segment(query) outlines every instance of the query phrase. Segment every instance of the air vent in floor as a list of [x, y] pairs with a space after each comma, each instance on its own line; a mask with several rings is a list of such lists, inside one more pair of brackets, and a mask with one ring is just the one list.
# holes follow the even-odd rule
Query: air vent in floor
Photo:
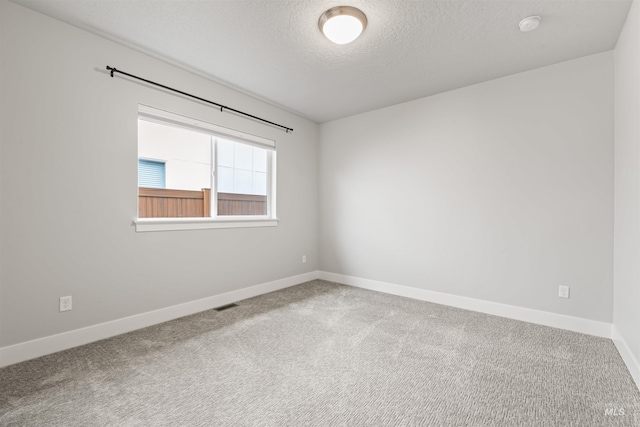
[[229, 304], [214, 308], [214, 310], [219, 311], [219, 312], [222, 311], [235, 307], [239, 306], [238, 305], [234, 303], [230, 303], [232, 304]]

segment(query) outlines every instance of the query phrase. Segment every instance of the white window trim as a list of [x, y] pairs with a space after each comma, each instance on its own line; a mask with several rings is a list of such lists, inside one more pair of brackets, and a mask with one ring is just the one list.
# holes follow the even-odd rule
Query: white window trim
[[[278, 219], [276, 213], [276, 147], [275, 141], [198, 120], [148, 106], [139, 103], [138, 116], [165, 124], [169, 123], [173, 125], [207, 132], [216, 136], [225, 137], [259, 147], [268, 149], [271, 160], [269, 167], [270, 171], [267, 177], [268, 216], [221, 216], [204, 218], [200, 217], [170, 218], [135, 218], [133, 222], [136, 232], [163, 231], [234, 228], [274, 227], [278, 225]], [[217, 207], [212, 199], [212, 207], [217, 213]]]
[[275, 141], [260, 136], [254, 135], [217, 125], [209, 123], [163, 110], [139, 104], [138, 115], [147, 119], [156, 120], [162, 124], [170, 123], [179, 127], [211, 133], [215, 135], [228, 138], [252, 145], [275, 150], [276, 146]]
[[278, 225], [278, 219], [262, 216], [254, 217], [250, 218], [246, 217], [230, 217], [224, 219], [214, 218], [137, 218], [134, 222], [136, 232], [165, 231], [188, 230], [207, 229], [230, 228], [274, 227]]

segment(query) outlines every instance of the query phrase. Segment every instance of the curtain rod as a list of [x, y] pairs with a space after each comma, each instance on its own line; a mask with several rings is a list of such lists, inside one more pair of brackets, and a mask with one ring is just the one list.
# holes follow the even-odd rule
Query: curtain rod
[[114, 67], [106, 66], [106, 70], [110, 71], [110, 75], [113, 79], [115, 73], [119, 73], [138, 80], [178, 93], [212, 105], [219, 107], [221, 112], [227, 110], [274, 126], [284, 129], [286, 133], [292, 132], [293, 129], [270, 121], [226, 106], [191, 94], [163, 85], [125, 72], [117, 69]]

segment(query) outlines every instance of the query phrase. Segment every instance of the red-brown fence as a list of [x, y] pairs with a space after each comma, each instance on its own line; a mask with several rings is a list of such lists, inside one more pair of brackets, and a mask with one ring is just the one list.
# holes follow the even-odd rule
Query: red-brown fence
[[[139, 187], [138, 218], [177, 217], [210, 217], [210, 189], [204, 189], [200, 191], [178, 190], [150, 188]], [[267, 215], [267, 196], [225, 193], [218, 193], [217, 201], [218, 209], [218, 215]]]
[[267, 196], [226, 193], [218, 193], [217, 200], [217, 205], [218, 215], [267, 215]]

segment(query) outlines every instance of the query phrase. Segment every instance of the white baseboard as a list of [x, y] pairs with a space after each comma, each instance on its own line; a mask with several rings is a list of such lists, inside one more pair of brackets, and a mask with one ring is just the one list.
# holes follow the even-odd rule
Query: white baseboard
[[618, 350], [630, 373], [635, 382], [636, 386], [640, 389], [640, 364], [637, 359], [629, 348], [626, 342], [622, 336], [619, 332], [614, 324], [612, 327], [612, 339]]
[[205, 298], [107, 322], [83, 328], [0, 348], [0, 367], [6, 366], [42, 356], [71, 348], [175, 319], [252, 297], [271, 292], [313, 280], [318, 279], [319, 275], [318, 270], [308, 273], [277, 280]]
[[282, 289], [319, 278], [325, 280], [376, 291], [494, 315], [573, 331], [613, 339], [619, 351], [637, 384], [640, 384], [640, 366], [622, 338], [613, 334], [617, 333], [611, 324], [590, 320], [454, 295], [322, 271], [315, 271], [277, 280], [201, 299], [83, 328], [0, 348], [0, 367], [6, 366], [107, 338], [210, 309], [234, 302]]
[[435, 303], [474, 311], [512, 319], [563, 329], [606, 338], [612, 338], [612, 325], [608, 323], [531, 309], [499, 303], [459, 296], [372, 280], [322, 271], [319, 274], [320, 279], [381, 292]]

